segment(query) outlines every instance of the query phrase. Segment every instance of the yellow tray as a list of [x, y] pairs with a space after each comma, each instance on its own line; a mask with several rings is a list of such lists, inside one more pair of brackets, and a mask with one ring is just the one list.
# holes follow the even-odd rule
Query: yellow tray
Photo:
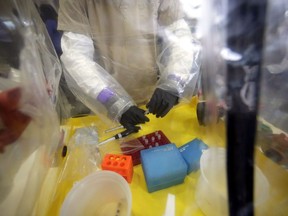
[[[134, 169], [133, 179], [130, 185], [133, 199], [132, 204], [132, 216], [160, 216], [164, 215], [168, 194], [175, 195], [175, 202], [176, 216], [190, 216], [204, 215], [195, 202], [194, 194], [200, 172], [193, 172], [186, 177], [184, 183], [179, 185], [151, 193], [148, 193], [141, 165], [136, 165]], [[200, 139], [210, 146], [224, 146], [225, 140], [225, 131], [224, 122], [219, 122], [216, 127], [202, 127], [198, 125], [196, 114], [196, 108], [197, 100], [195, 97], [191, 103], [177, 106], [164, 118], [157, 119], [153, 115], [149, 114], [150, 122], [143, 125], [141, 131], [129, 137], [131, 139], [153, 132], [157, 130], [162, 130], [169, 140], [179, 146], [180, 146], [196, 138]], [[76, 181], [84, 177], [80, 174], [66, 179], [65, 175], [69, 176], [69, 172], [75, 169], [75, 165], [70, 163], [65, 159], [60, 162], [58, 167], [51, 168], [42, 189], [41, 194], [35, 215], [59, 215], [59, 211], [66, 195]], [[257, 209], [256, 215], [275, 215], [273, 208], [286, 200], [287, 205], [288, 191], [287, 183], [288, 181], [288, 173], [283, 169], [268, 159], [257, 149], [256, 156], [257, 164], [266, 176], [270, 184], [270, 197], [265, 208]], [[97, 129], [100, 137], [100, 141], [105, 139], [116, 133], [114, 132], [105, 135], [104, 130], [108, 129], [108, 126], [102, 122], [95, 116], [86, 116], [88, 117], [72, 118], [62, 127], [70, 132], [66, 138], [66, 143], [68, 143], [70, 137], [72, 136], [75, 129], [80, 127], [95, 126]], [[114, 141], [101, 148], [101, 154], [110, 153], [120, 153], [119, 141]], [[288, 209], [283, 203], [280, 211]], [[81, 158], [81, 154], [73, 156]]]

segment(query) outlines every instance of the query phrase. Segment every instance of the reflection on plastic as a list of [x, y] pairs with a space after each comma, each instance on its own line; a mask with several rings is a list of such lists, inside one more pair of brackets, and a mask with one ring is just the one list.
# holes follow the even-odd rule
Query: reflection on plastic
[[52, 46], [50, 39], [37, 11], [31, 0], [17, 0], [13, 1], [5, 0], [0, 0], [0, 101], [0, 149], [4, 151], [0, 153], [0, 215], [32, 215], [37, 206], [35, 204], [39, 196], [43, 182], [48, 170], [52, 165], [59, 138], [59, 125], [55, 108], [58, 90], [59, 79], [61, 74], [61, 65]]
[[[219, 216], [228, 215], [227, 183], [226, 178], [226, 150], [222, 148], [211, 147], [203, 152], [200, 162], [201, 175], [198, 181], [195, 195], [197, 203], [203, 212], [208, 216]], [[268, 199], [269, 195], [269, 182], [259, 168], [255, 166], [255, 189], [255, 201], [254, 203], [256, 208], [262, 204]]]

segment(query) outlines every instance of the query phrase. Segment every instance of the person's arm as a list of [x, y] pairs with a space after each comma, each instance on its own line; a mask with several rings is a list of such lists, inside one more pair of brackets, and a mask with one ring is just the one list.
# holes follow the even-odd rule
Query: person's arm
[[151, 99], [147, 105], [148, 108], [151, 113], [156, 114], [156, 117], [164, 117], [169, 112], [172, 107], [178, 103], [180, 99], [185, 99], [190, 100], [195, 91], [198, 79], [200, 67], [200, 53], [201, 49], [200, 42], [192, 36], [189, 26], [183, 18], [184, 16], [181, 9], [181, 4], [177, 1], [167, 0], [163, 0], [159, 8], [159, 16], [158, 21], [159, 31], [158, 35], [162, 42], [162, 51], [158, 57], [157, 63], [160, 70], [160, 77], [155, 91]]
[[123, 123], [122, 115], [127, 112], [129, 112], [133, 118], [133, 114], [137, 116], [134, 122], [129, 120], [130, 123], [134, 125], [138, 123], [143, 123], [147, 120], [143, 112], [143, 116], [141, 116], [142, 110], [140, 112], [140, 117], [134, 112], [135, 110], [139, 111], [140, 109], [134, 108], [135, 104], [132, 99], [119, 83], [106, 71], [98, 64], [94, 60], [94, 47], [92, 39], [85, 35], [69, 32], [65, 32], [61, 40], [61, 44], [63, 52], [61, 56], [61, 61], [63, 62], [65, 69], [65, 73], [68, 84], [72, 90], [79, 98], [87, 106], [94, 112], [101, 115], [107, 113], [110, 119], [121, 122], [125, 127], [125, 122]]
[[[171, 93], [180, 98], [184, 98], [188, 99], [192, 96], [195, 89], [198, 78], [200, 66], [200, 52], [201, 48], [200, 44], [192, 35], [189, 27], [187, 23], [184, 19], [180, 19], [171, 24], [163, 29], [164, 35], [164, 49], [160, 55], [158, 64], [160, 68], [160, 78], [157, 87], [158, 88], [165, 90]], [[164, 59], [162, 62], [162, 58]]]

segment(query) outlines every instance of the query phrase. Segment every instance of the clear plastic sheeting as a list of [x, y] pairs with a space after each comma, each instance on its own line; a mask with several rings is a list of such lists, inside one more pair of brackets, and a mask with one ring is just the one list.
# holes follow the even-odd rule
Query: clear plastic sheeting
[[32, 215], [45, 177], [49, 167], [53, 165], [55, 151], [59, 142], [59, 125], [55, 108], [55, 101], [57, 97], [57, 92], [60, 73], [60, 64], [56, 57], [54, 50], [50, 46], [49, 37], [46, 37], [45, 31], [35, 7], [31, 1], [5, 1], [0, 1], [0, 120], [1, 124], [0, 137], [0, 208], [1, 215]]
[[[252, 179], [254, 191], [241, 190], [245, 193], [240, 192], [241, 183], [232, 188], [225, 184], [228, 190], [224, 195], [228, 197], [229, 189], [240, 196], [244, 194], [253, 193], [253, 201], [243, 207], [244, 215], [252, 209], [256, 215], [286, 215], [288, 195], [286, 184], [288, 177], [287, 170], [287, 111], [287, 45], [287, 0], [273, 1], [269, 0], [265, 9], [265, 1], [204, 1], [202, 7], [204, 16], [201, 17], [200, 25], [203, 44], [203, 70], [201, 82], [202, 101], [198, 104], [199, 110], [210, 134], [211, 141], [217, 147], [221, 146], [222, 141], [229, 138], [226, 143], [235, 149], [239, 147], [243, 140], [250, 136], [250, 140], [255, 136], [254, 143], [250, 142], [242, 143], [245, 148], [255, 148], [247, 162], [247, 149], [231, 156], [231, 149], [227, 149], [228, 153], [225, 159], [226, 166], [230, 166], [228, 158], [234, 157], [232, 166], [237, 164], [238, 168], [233, 170], [234, 175], [225, 174], [227, 181], [234, 177], [234, 181], [246, 175], [239, 175], [241, 166], [246, 163], [253, 164], [254, 174]], [[211, 191], [207, 192], [206, 197], [202, 197], [200, 208], [209, 215], [216, 215], [216, 210], [222, 215], [229, 210], [223, 203], [223, 196], [219, 197], [212, 194], [220, 191], [217, 186]], [[199, 186], [203, 185], [203, 180], [212, 185], [220, 183], [219, 174], [216, 170], [219, 156], [217, 154], [205, 162], [206, 168], [211, 170], [206, 176], [202, 176], [198, 182]], [[257, 201], [257, 191], [261, 185], [256, 179], [259, 170], [267, 181], [265, 188], [269, 188], [265, 201], [259, 205]], [[243, 126], [231, 124], [231, 110], [239, 115], [233, 115]], [[254, 121], [248, 121], [250, 116], [257, 114], [257, 127], [255, 132], [253, 128]], [[218, 129], [224, 125], [222, 119], [226, 121], [225, 128], [220, 134]], [[234, 141], [229, 131], [238, 128], [234, 134]], [[244, 15], [250, 14], [254, 10], [258, 12], [249, 17]], [[263, 6], [262, 10], [256, 9], [259, 5]], [[255, 19], [264, 15], [266, 10], [265, 18]], [[254, 20], [258, 21], [256, 26]], [[259, 99], [259, 106], [256, 105]], [[242, 11], [238, 10], [242, 6]], [[262, 35], [264, 39], [262, 44]], [[260, 92], [257, 92], [259, 86]]]
[[61, 59], [64, 65], [68, 84], [76, 96], [93, 111], [101, 116], [108, 117], [117, 122], [122, 114], [132, 105], [146, 104], [151, 97], [154, 90], [160, 88], [189, 102], [195, 91], [200, 68], [201, 48], [200, 42], [195, 35], [195, 17], [194, 10], [183, 10], [187, 4], [196, 8], [187, 1], [158, 0], [152, 1], [91, 1], [64, 0], [60, 2], [58, 28], [64, 31], [62, 42], [63, 53]]
[[[287, 0], [268, 0], [266, 6], [266, 0], [198, 0], [60, 0], [59, 4], [53, 0], [1, 0], [0, 5], [0, 215], [61, 215], [65, 209], [84, 216], [105, 209], [100, 215], [163, 216], [184, 216], [247, 215], [286, 215], [288, 211], [288, 134], [287, 81], [288, 41], [288, 9]], [[55, 52], [55, 44], [49, 37], [34, 4], [39, 6], [48, 4], [60, 11], [53, 18], [59, 18], [57, 31], [61, 31], [61, 52]], [[159, 88], [184, 102], [174, 107], [164, 118], [160, 118], [145, 107], [154, 91]], [[134, 105], [138, 106], [149, 120], [130, 135], [119, 121], [123, 113]], [[98, 184], [99, 175], [112, 172], [122, 180], [104, 179], [105, 187]], [[124, 184], [129, 196], [118, 199], [116, 186]], [[59, 127], [56, 110], [61, 104], [60, 116], [69, 118]], [[98, 185], [105, 195], [101, 196], [91, 183]], [[64, 75], [60, 80], [68, 83], [58, 85], [62, 71], [59, 56], [61, 60]], [[77, 116], [69, 117], [74, 114], [90, 114], [90, 109], [97, 115]], [[67, 201], [72, 198], [76, 200], [73, 209]], [[87, 106], [76, 106], [78, 98]], [[73, 191], [86, 188], [78, 193], [79, 199]], [[198, 97], [193, 97], [199, 89]]]
[[43, 69], [45, 80], [47, 87], [46, 87], [50, 98], [53, 104], [56, 106], [57, 99], [58, 95], [58, 91], [59, 83], [62, 72], [62, 68], [46, 28], [36, 8], [31, 0], [24, 1], [16, 1], [17, 5], [19, 9], [19, 15], [23, 21], [22, 22], [24, 28], [30, 28], [35, 35], [35, 40], [37, 48], [39, 51], [39, 56], [41, 60], [41, 64]]
[[287, 153], [288, 147], [288, 110], [287, 95], [288, 87], [287, 83], [288, 79], [288, 44], [287, 40], [288, 28], [288, 5], [287, 1], [270, 1], [267, 13], [266, 35], [263, 67], [261, 96], [260, 103], [260, 110], [261, 124], [259, 128], [261, 129], [258, 135], [258, 143], [264, 154], [278, 164], [288, 169], [288, 157]]
[[[64, 53], [61, 58], [65, 66], [65, 78], [72, 92], [92, 110], [96, 113], [108, 115], [112, 119], [118, 120], [125, 111], [131, 106], [135, 104], [123, 88], [119, 85], [115, 79], [93, 61], [93, 41], [84, 35], [68, 33], [64, 33], [62, 41], [62, 48]], [[71, 74], [66, 72], [72, 70], [76, 73]], [[83, 73], [78, 73], [82, 70], [86, 71]], [[104, 78], [100, 79], [99, 80], [99, 76]], [[94, 69], [98, 66], [97, 70]]]
[[287, 82], [288, 78], [288, 44], [287, 40], [288, 28], [288, 3], [285, 1], [270, 1], [267, 17], [266, 35], [265, 46], [265, 51], [262, 80], [261, 102], [260, 109], [261, 115], [264, 119], [287, 133], [288, 131], [288, 110], [287, 95], [286, 95], [288, 88]]
[[66, 164], [64, 169], [62, 169], [60, 174], [59, 174], [57, 182], [62, 183], [66, 182], [77, 181], [86, 176], [92, 173], [100, 168], [101, 158], [99, 151], [96, 147], [98, 142], [98, 134], [96, 130], [93, 126], [88, 127], [83, 127], [75, 129], [74, 133], [71, 137], [71, 132], [72, 132], [69, 128], [65, 130], [65, 137], [70, 136], [68, 143], [66, 143], [67, 147], [67, 154], [62, 156], [67, 158], [64, 159]]

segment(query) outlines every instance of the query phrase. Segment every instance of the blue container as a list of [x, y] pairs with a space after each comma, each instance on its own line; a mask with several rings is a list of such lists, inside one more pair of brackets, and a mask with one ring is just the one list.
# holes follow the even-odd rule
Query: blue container
[[209, 149], [208, 148], [208, 146], [202, 141], [198, 139], [195, 139], [180, 147], [179, 146], [179, 150], [181, 154], [188, 166], [188, 169], [187, 174], [188, 174], [199, 169], [200, 165], [200, 160], [203, 150]]
[[149, 192], [153, 192], [159, 190], [178, 184], [183, 183], [185, 177], [187, 173], [187, 165], [181, 155], [174, 143], [165, 145], [144, 150], [141, 151], [141, 157], [142, 167], [144, 174], [147, 186]]

